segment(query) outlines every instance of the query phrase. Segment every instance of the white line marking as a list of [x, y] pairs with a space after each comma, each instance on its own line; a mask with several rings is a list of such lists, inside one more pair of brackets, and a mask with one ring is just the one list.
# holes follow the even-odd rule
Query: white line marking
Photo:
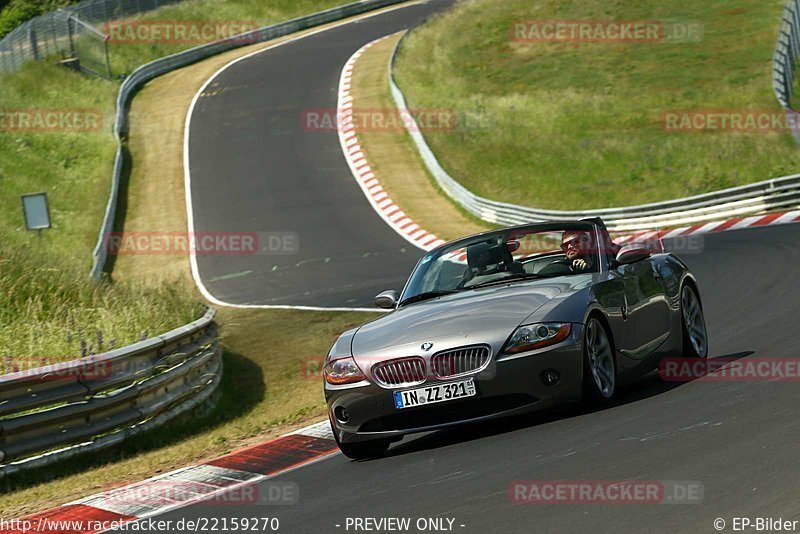
[[728, 230], [733, 230], [750, 227], [751, 225], [765, 217], [764, 213], [761, 215], [748, 217], [735, 224], [728, 228]]
[[298, 434], [313, 437], [331, 440], [334, 440], [329, 421], [327, 419], [320, 422], [300, 429], [293, 432], [287, 435]]
[[716, 221], [707, 223], [693, 232], [696, 234], [708, 233], [712, 231], [717, 227], [723, 224], [726, 221]]
[[[383, 190], [371, 169], [363, 153], [352, 154], [348, 149], [347, 140], [350, 133], [354, 132], [353, 118], [349, 115], [344, 121], [345, 126], [338, 129], [342, 151], [354, 177], [374, 210], [384, 221], [393, 230], [416, 247], [426, 251], [433, 249], [432, 243], [444, 244], [443, 241], [423, 230], [413, 234], [406, 228], [400, 228], [398, 221], [399, 217], [393, 217], [400, 209]], [[343, 110], [346, 106], [351, 108], [355, 101], [350, 93], [352, 77], [356, 61], [367, 49], [389, 36], [386, 36], [368, 43], [355, 52], [346, 63], [340, 78], [339, 95], [337, 110]], [[418, 229], [418, 225], [412, 225], [411, 229]], [[402, 223], [408, 222], [407, 217]]]
[[772, 224], [784, 224], [794, 222], [794, 218], [800, 217], [800, 210], [788, 212], [775, 220]]
[[[194, 226], [193, 207], [191, 189], [191, 174], [189, 153], [191, 122], [195, 108], [199, 99], [208, 86], [220, 75], [235, 64], [275, 48], [336, 28], [394, 11], [404, 9], [424, 3], [427, 0], [421, 0], [395, 6], [375, 12], [369, 13], [297, 36], [278, 43], [274, 43], [235, 59], [220, 68], [201, 86], [192, 99], [186, 118], [184, 128], [184, 145], [183, 149], [185, 200], [189, 235], [194, 235]], [[350, 311], [386, 313], [386, 310], [374, 308], [324, 307], [312, 306], [274, 305], [244, 305], [225, 302], [213, 296], [205, 286], [200, 276], [196, 256], [189, 254], [192, 275], [196, 285], [201, 294], [210, 302], [219, 306], [246, 309], [285, 309], [319, 311]], [[343, 135], [340, 129], [340, 140]]]
[[691, 227], [686, 226], [685, 227], [677, 228], [672, 230], [668, 232], [664, 235], [663, 234], [662, 239], [667, 239], [676, 236], [685, 231], [689, 229]]

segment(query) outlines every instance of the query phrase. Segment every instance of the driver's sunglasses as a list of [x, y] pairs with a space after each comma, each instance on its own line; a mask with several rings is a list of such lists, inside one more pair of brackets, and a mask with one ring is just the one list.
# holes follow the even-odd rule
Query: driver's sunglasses
[[573, 238], [572, 240], [565, 242], [561, 244], [561, 249], [566, 252], [570, 245], [574, 245], [577, 249], [579, 247], [581, 240], [580, 236], [577, 238]]

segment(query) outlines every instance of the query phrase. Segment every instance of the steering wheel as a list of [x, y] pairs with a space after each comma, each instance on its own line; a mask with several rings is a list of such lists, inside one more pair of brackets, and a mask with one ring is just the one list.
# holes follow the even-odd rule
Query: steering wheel
[[536, 274], [543, 276], [559, 276], [563, 275], [572, 274], [573, 270], [572, 272], [569, 261], [560, 259], [555, 261], [544, 267]]

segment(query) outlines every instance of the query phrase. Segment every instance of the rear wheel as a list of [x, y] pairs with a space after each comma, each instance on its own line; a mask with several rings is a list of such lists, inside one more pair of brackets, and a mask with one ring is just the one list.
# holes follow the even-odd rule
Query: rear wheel
[[616, 391], [616, 368], [612, 341], [605, 327], [598, 319], [593, 317], [587, 323], [584, 335], [584, 388], [586, 396], [590, 399], [598, 401], [608, 401], [613, 397]]
[[708, 337], [706, 325], [702, 308], [699, 299], [695, 290], [690, 284], [683, 287], [681, 294], [681, 307], [683, 339], [683, 354], [689, 357], [702, 358], [706, 358], [708, 353]]
[[335, 430], [333, 430], [334, 438], [339, 448], [344, 455], [353, 460], [363, 460], [384, 457], [391, 443], [389, 440], [376, 440], [347, 444], [340, 443]]

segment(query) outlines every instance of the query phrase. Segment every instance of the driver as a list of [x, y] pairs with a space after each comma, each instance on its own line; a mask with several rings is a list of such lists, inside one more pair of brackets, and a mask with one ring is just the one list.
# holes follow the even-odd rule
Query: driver
[[594, 261], [592, 251], [593, 250], [592, 243], [593, 241], [590, 233], [585, 231], [572, 230], [568, 230], [563, 233], [561, 248], [566, 255], [567, 263], [572, 271], [578, 273], [592, 272]]

